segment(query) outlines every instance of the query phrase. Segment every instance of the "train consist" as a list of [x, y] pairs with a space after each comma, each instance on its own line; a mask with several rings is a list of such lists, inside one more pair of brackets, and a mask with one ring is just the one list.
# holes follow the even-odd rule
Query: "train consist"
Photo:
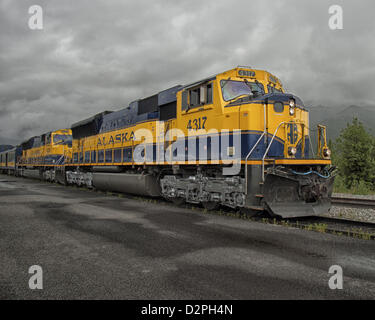
[[300, 97], [285, 92], [279, 79], [268, 72], [247, 67], [238, 67], [185, 86], [176, 86], [146, 98], [131, 102], [128, 107], [115, 112], [105, 111], [72, 125], [71, 129], [59, 130], [31, 138], [12, 149], [0, 153], [0, 170], [12, 174], [35, 177], [46, 180], [132, 194], [162, 197], [177, 203], [187, 202], [201, 204], [209, 210], [221, 205], [238, 208], [248, 212], [268, 212], [284, 217], [320, 215], [330, 209], [334, 176], [324, 126], [318, 126], [317, 149], [314, 154], [309, 125], [309, 115]]

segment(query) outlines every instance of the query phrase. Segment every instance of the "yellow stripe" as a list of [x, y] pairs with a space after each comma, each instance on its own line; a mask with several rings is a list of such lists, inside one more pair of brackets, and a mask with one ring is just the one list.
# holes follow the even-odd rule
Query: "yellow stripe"
[[[233, 164], [233, 160], [209, 160], [207, 161], [173, 161], [172, 163], [166, 162], [154, 162], [134, 163], [130, 162], [124, 163], [119, 162], [105, 163], [83, 163], [81, 164], [77, 163], [67, 164], [67, 166], [111, 166], [116, 165], [121, 166], [142, 165], [170, 165], [174, 164], [183, 165], [200, 164], [198, 165], [207, 164], [227, 164], [229, 165]], [[274, 162], [273, 160], [265, 160], [265, 164], [278, 164], [301, 165], [330, 165], [332, 160], [318, 159], [278, 159]], [[248, 160], [247, 163], [251, 165], [258, 165], [262, 164], [262, 160]], [[244, 164], [247, 162], [243, 159], [240, 164]]]
[[331, 160], [327, 159], [286, 159], [278, 159], [280, 160], [276, 160], [276, 164], [303, 164], [310, 165], [308, 164], [325, 165], [329, 165], [331, 164]]

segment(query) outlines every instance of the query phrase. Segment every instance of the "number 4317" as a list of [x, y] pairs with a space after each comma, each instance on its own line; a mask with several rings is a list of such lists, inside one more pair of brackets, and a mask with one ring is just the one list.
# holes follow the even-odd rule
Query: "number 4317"
[[187, 128], [189, 130], [194, 130], [205, 129], [205, 125], [207, 120], [207, 117], [202, 117], [194, 119], [188, 121]]

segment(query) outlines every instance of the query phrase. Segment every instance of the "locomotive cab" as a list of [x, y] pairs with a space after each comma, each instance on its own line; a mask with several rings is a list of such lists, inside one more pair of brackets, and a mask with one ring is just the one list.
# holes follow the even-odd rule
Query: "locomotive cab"
[[55, 155], [56, 155], [56, 158], [54, 163], [62, 165], [65, 161], [70, 161], [70, 160], [72, 156], [72, 146], [73, 142], [72, 133], [71, 129], [63, 129], [61, 130], [55, 131], [51, 133], [51, 149], [50, 154]]
[[72, 141], [72, 135], [70, 129], [61, 129], [42, 135], [43, 147], [43, 156], [45, 165], [62, 165], [64, 162], [64, 157], [71, 155]]

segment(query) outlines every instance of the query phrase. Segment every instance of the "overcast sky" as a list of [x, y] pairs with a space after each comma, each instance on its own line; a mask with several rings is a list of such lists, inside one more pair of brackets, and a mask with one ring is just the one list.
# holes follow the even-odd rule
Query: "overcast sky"
[[[117, 110], [134, 100], [147, 96], [177, 84], [185, 84], [223, 71], [239, 65], [249, 65], [255, 68], [268, 70], [280, 78], [287, 90], [300, 96], [309, 106], [318, 105], [375, 105], [375, 18], [375, 2], [371, 0], [348, 1], [330, 0], [239, 1], [227, 0], [202, 1], [116, 0], [0, 0], [0, 144], [5, 137], [11, 143], [54, 129], [68, 127], [73, 123], [104, 110]], [[344, 16], [344, 30], [331, 30], [328, 26], [328, 7], [333, 4], [342, 5]], [[29, 30], [29, 6], [37, 4], [43, 8], [44, 30]]]

